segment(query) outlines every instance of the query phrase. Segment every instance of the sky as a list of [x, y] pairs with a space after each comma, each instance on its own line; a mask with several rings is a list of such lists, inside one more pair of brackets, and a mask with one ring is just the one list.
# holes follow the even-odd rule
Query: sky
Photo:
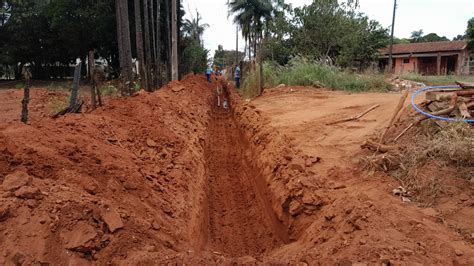
[[[433, 32], [451, 39], [459, 34], [464, 34], [467, 26], [467, 21], [474, 16], [474, 0], [397, 0], [397, 10], [395, 26], [395, 36], [399, 38], [409, 38], [413, 31], [422, 29], [425, 35]], [[195, 16], [196, 10], [201, 14], [203, 23], [208, 23], [210, 27], [206, 30], [203, 37], [204, 41], [204, 46], [211, 51], [209, 55], [213, 55], [219, 44], [223, 45], [224, 49], [229, 50], [235, 50], [236, 27], [232, 21], [232, 17], [228, 16], [227, 0], [184, 0], [183, 5], [186, 12], [186, 17]], [[377, 20], [385, 27], [389, 27], [391, 23], [393, 8], [393, 0], [360, 0], [360, 11], [369, 16], [369, 18]], [[290, 3], [295, 7], [310, 4], [313, 0], [286, 0], [286, 3]], [[239, 50], [243, 50], [245, 44], [239, 34], [240, 39], [239, 44]]]

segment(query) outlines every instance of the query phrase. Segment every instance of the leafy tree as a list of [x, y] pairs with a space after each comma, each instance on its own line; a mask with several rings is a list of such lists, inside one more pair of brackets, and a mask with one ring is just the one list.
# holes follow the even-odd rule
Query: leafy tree
[[[220, 45], [219, 45], [217, 50], [215, 51], [213, 59], [214, 64], [218, 66], [220, 69], [231, 66], [235, 64], [236, 56], [236, 51], [234, 50], [224, 50], [224, 48]], [[242, 61], [244, 58], [244, 53], [243, 53], [239, 51], [238, 57], [238, 61]]]
[[191, 73], [204, 73], [207, 68], [207, 59], [209, 51], [204, 48], [199, 42], [195, 40], [190, 38], [185, 38], [182, 43], [185, 47], [182, 53], [180, 65], [180, 72], [184, 74]]
[[272, 20], [267, 23], [267, 34], [264, 45], [263, 54], [264, 60], [270, 60], [275, 61], [281, 65], [286, 65], [292, 57], [294, 44], [293, 38], [290, 38], [295, 28], [294, 24], [287, 17], [294, 17], [294, 13], [291, 5], [284, 4], [281, 9], [276, 11], [274, 16]]
[[453, 38], [453, 42], [454, 41], [464, 40], [465, 39], [465, 35], [462, 35], [458, 34], [457, 36]]
[[468, 23], [466, 33], [466, 38], [468, 42], [468, 45], [472, 53], [474, 53], [474, 17], [468, 21]]
[[356, 22], [353, 28], [358, 28], [359, 30], [348, 42], [341, 46], [340, 54], [337, 59], [338, 63], [343, 66], [348, 66], [356, 62], [358, 63], [358, 67], [360, 71], [366, 68], [378, 58], [378, 50], [389, 45], [389, 36], [388, 29], [382, 27], [378, 21], [370, 20], [366, 17], [362, 17], [354, 21]]
[[184, 35], [185, 36], [197, 41], [197, 42], [202, 44], [202, 36], [204, 32], [209, 26], [209, 24], [205, 23], [199, 23], [202, 18], [199, 13], [199, 12], [196, 11], [196, 17], [191, 19], [192, 20], [186, 19], [184, 22], [182, 27], [182, 31]]
[[411, 34], [410, 41], [412, 43], [422, 42], [423, 34], [423, 30], [421, 29], [417, 31], [413, 31]]
[[351, 42], [355, 35], [363, 30], [360, 26], [359, 18], [360, 14], [355, 11], [359, 3], [353, 1], [349, 1], [339, 4], [337, 0], [316, 0], [310, 5], [295, 9], [295, 15], [292, 23], [297, 26], [293, 34], [295, 44], [296, 52], [304, 55], [308, 55], [318, 58], [334, 58], [338, 56], [341, 48], [347, 43]]
[[394, 38], [394, 44], [406, 44], [410, 43], [410, 39], [404, 38]]
[[449, 39], [444, 36], [439, 36], [435, 33], [431, 33], [422, 37], [422, 42], [432, 42], [445, 41], [449, 41]]
[[415, 31], [413, 31], [411, 35], [411, 38], [409, 39], [411, 43], [431, 42], [448, 41], [450, 40], [444, 36], [440, 36], [435, 33], [431, 33], [424, 35], [423, 34], [423, 30], [419, 29], [421, 30]]

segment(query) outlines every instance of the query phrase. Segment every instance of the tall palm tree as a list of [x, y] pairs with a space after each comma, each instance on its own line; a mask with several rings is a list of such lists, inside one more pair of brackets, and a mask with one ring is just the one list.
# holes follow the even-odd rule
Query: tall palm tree
[[254, 58], [256, 55], [256, 48], [263, 37], [264, 26], [271, 18], [276, 7], [282, 4], [282, 1], [278, 0], [231, 0], [228, 2], [229, 10], [229, 14], [234, 15], [234, 22], [241, 27], [244, 39], [249, 42], [249, 50], [253, 45], [254, 49]]
[[182, 29], [183, 33], [187, 36], [194, 40], [195, 40], [201, 44], [202, 44], [202, 36], [204, 32], [209, 26], [210, 25], [206, 23], [200, 24], [200, 21], [202, 18], [199, 13], [199, 12], [196, 11], [196, 18], [186, 19], [183, 24]]
[[260, 93], [262, 93], [264, 85], [263, 74], [262, 51], [262, 46], [264, 26], [268, 23], [278, 9], [278, 8], [283, 6], [283, 0], [229, 0], [228, 4], [229, 8], [229, 14], [234, 14], [234, 22], [241, 27], [243, 36], [249, 43], [249, 58], [250, 56], [250, 47], [254, 47], [254, 58], [257, 58], [257, 47], [259, 47], [258, 57], [259, 61], [259, 81]]

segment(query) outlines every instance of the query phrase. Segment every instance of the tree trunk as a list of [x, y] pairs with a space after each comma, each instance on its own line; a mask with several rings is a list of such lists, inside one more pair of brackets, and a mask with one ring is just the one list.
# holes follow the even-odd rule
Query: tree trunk
[[124, 45], [125, 65], [125, 77], [126, 77], [125, 81], [126, 85], [126, 93], [131, 94], [131, 83], [133, 80], [133, 72], [132, 68], [133, 68], [132, 60], [131, 45], [130, 30], [129, 23], [128, 4], [128, 0], [122, 0], [123, 4], [121, 12], [123, 17], [122, 22], [122, 34], [124, 41]]
[[260, 96], [263, 92], [264, 88], [264, 82], [263, 63], [262, 46], [262, 41], [260, 41], [258, 54], [259, 66], [259, 82]]
[[143, 40], [142, 23], [141, 8], [141, 4], [140, 0], [134, 0], [135, 13], [135, 17], [136, 39], [136, 45], [139, 68], [139, 70], [140, 84], [141, 88], [146, 88], [146, 82], [145, 67], [145, 59], [143, 47]]
[[121, 65], [121, 75], [123, 80], [122, 95], [131, 94], [131, 83], [133, 79], [131, 47], [130, 32], [128, 12], [128, 0], [116, 0], [117, 32], [119, 48], [119, 52]]
[[152, 91], [151, 78], [151, 70], [150, 66], [152, 59], [151, 50], [150, 31], [149, 24], [150, 26], [149, 17], [148, 4], [149, 0], [144, 0], [144, 17], [145, 27], [144, 25], [145, 33], [145, 45], [146, 65], [146, 79], [147, 81], [146, 86], [146, 90], [148, 91]]
[[178, 80], [178, 54], [177, 23], [177, 0], [172, 0], [172, 10], [171, 8], [172, 13], [171, 17], [172, 17], [171, 29], [172, 41], [172, 47], [171, 52], [172, 50], [171, 63], [171, 79], [174, 80]]
[[252, 47], [251, 42], [251, 38], [249, 33], [248, 43], [248, 47], [249, 61], [252, 59], [251, 50], [251, 45]]
[[161, 22], [160, 24], [161, 10], [161, 1], [157, 0], [156, 18], [156, 40], [155, 55], [156, 53], [155, 64], [156, 68], [155, 69], [155, 74], [157, 82], [157, 87], [161, 87], [160, 68], [161, 55], [160, 42], [160, 28]]
[[167, 60], [166, 69], [166, 74], [167, 80], [165, 81], [169, 81], [171, 78], [171, 32], [170, 27], [171, 29], [170, 18], [170, 7], [169, 2], [172, 0], [165, 0], [165, 12], [166, 12], [165, 16], [165, 20], [166, 28], [165, 26], [166, 32], [166, 44], [165, 48], [167, 56], [166, 55]]
[[150, 64], [152, 67], [152, 73], [153, 79], [152, 77], [153, 90], [157, 89], [156, 88], [156, 79], [157, 81], [156, 72], [156, 36], [155, 23], [156, 19], [155, 17], [154, 6], [156, 1], [152, 0], [151, 0], [150, 5], [150, 11], [151, 29], [151, 33], [152, 43], [151, 47], [152, 55], [152, 62], [151, 60]]
[[122, 25], [121, 6], [122, 0], [117, 0], [115, 1], [116, 7], [116, 13], [117, 33], [117, 41], [119, 53], [119, 61], [120, 70], [119, 72], [121, 76], [123, 74], [122, 69], [124, 65], [124, 54], [122, 32]]

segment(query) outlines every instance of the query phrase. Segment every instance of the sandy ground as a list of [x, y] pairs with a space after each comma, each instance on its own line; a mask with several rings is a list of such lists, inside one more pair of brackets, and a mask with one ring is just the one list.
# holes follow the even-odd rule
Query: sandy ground
[[[322, 158], [320, 167], [328, 168], [339, 165], [343, 166], [356, 162], [354, 156], [360, 149], [360, 145], [370, 137], [382, 133], [385, 127], [387, 126], [400, 97], [400, 93], [347, 93], [339, 91], [333, 91], [300, 87], [288, 87], [268, 91], [264, 96], [251, 102], [271, 118], [271, 125], [292, 137], [297, 145], [304, 153]], [[378, 108], [364, 116], [360, 120], [330, 125], [325, 124], [358, 115], [375, 104], [381, 104]]]
[[[451, 230], [451, 234], [460, 239], [452, 242], [443, 240], [444, 244], [452, 243], [456, 246], [468, 247], [472, 250], [474, 239], [474, 227], [472, 222], [474, 215], [473, 205], [474, 187], [471, 181], [456, 178], [456, 173], [447, 167], [428, 165], [419, 171], [420, 178], [430, 180], [434, 175], [443, 177], [439, 182], [443, 186], [435, 203], [427, 207], [423, 203], [419, 209], [416, 203], [401, 203], [399, 198], [392, 196], [391, 191], [401, 184], [389, 176], [371, 175], [361, 170], [359, 162], [368, 153], [361, 150], [361, 144], [369, 138], [378, 138], [387, 125], [400, 98], [401, 93], [350, 93], [300, 87], [284, 87], [270, 90], [250, 103], [268, 117], [272, 126], [290, 136], [297, 148], [306, 154], [321, 158], [320, 162], [311, 169], [315, 172], [328, 176], [328, 182], [337, 188], [342, 187], [336, 198], [354, 199], [354, 201], [367, 200], [385, 212], [386, 218], [390, 220], [390, 230], [401, 232], [408, 230], [398, 219], [405, 220], [419, 228], [430, 227], [429, 223], [436, 222]], [[381, 106], [358, 120], [330, 125], [328, 123], [357, 115], [375, 104]], [[406, 122], [400, 121], [391, 132], [397, 134], [406, 126]], [[403, 108], [412, 116], [407, 99]], [[410, 237], [417, 235], [413, 230]], [[404, 143], [410, 145], [408, 138]], [[367, 242], [362, 239], [361, 244]], [[394, 213], [398, 218], [392, 217]]]
[[[241, 100], [231, 86], [223, 80], [206, 83], [204, 77], [190, 76], [179, 82], [174, 82], [154, 93], [140, 93], [132, 97], [113, 99], [104, 107], [91, 112], [67, 115], [55, 120], [32, 113], [31, 123], [25, 126], [16, 120], [18, 109], [13, 105], [22, 98], [19, 92], [0, 91], [0, 101], [8, 102], [0, 121], [0, 264], [113, 264], [152, 265], [156, 264], [227, 265], [237, 264], [346, 265], [357, 263], [375, 265], [386, 264], [472, 265], [474, 261], [472, 242], [446, 223], [441, 222], [435, 210], [401, 202], [390, 191], [399, 185], [395, 179], [383, 174], [369, 175], [356, 164], [360, 143], [368, 137], [380, 134], [398, 100], [400, 95], [375, 93], [354, 94], [297, 88], [286, 88], [270, 91], [250, 104]], [[472, 217], [472, 188], [466, 187], [458, 194], [467, 196], [445, 203], [462, 209], [464, 218]], [[358, 121], [326, 126], [327, 122], [357, 114], [375, 103], [381, 103], [380, 107]], [[223, 89], [222, 99], [230, 100], [231, 108], [226, 110], [216, 106], [217, 95], [216, 86]], [[473, 231], [460, 219], [456, 219], [470, 235]], [[48, 98], [33, 97], [40, 107]], [[46, 112], [44, 106], [37, 113]]]

